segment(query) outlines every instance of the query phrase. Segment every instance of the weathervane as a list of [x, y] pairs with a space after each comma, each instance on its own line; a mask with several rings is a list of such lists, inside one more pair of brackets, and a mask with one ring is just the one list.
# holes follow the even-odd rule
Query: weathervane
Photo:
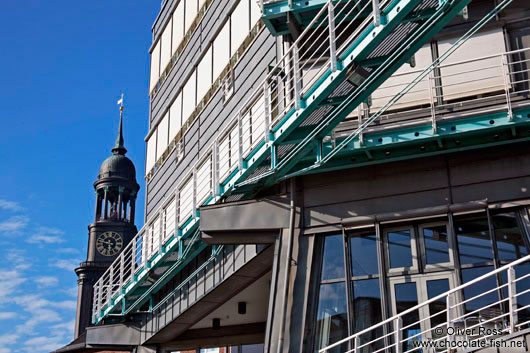
[[121, 97], [117, 102], [117, 103], [120, 107], [120, 119], [123, 115], [124, 107], [123, 102], [124, 98], [124, 94], [122, 92]]

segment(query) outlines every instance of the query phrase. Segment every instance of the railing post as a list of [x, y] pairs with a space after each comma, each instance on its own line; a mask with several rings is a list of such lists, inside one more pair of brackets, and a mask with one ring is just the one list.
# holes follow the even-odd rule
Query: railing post
[[134, 282], [134, 278], [136, 266], [137, 256], [137, 243], [139, 236], [138, 238], [138, 235], [134, 237], [132, 241], [133, 242], [132, 247], [131, 266], [131, 282]]
[[355, 335], [354, 342], [354, 353], [359, 353], [360, 340], [360, 336], [358, 334], [356, 337]]
[[334, 6], [331, 0], [327, 2], [328, 9], [328, 16], [329, 30], [330, 52], [330, 57], [331, 71], [334, 72], [337, 70], [336, 48], [335, 27], [335, 23]]
[[242, 172], [243, 166], [243, 133], [242, 120], [241, 111], [239, 111], [237, 116], [238, 132], [238, 170]]
[[402, 345], [402, 330], [403, 324], [402, 319], [400, 316], [395, 319], [395, 330], [394, 334], [395, 344], [395, 349], [396, 353], [401, 353], [403, 352]]
[[218, 139], [217, 137], [214, 141], [212, 148], [212, 176], [213, 174], [212, 189], [213, 197], [215, 197], [219, 195], [219, 183], [218, 152], [219, 154], [218, 147]]
[[454, 341], [454, 336], [453, 334], [449, 335], [449, 330], [454, 333], [453, 311], [453, 307], [455, 302], [454, 297], [454, 293], [449, 293], [446, 298], [447, 318], [447, 334], [446, 339], [451, 342]]
[[197, 170], [194, 166], [192, 174], [192, 184], [193, 182], [192, 191], [192, 196], [193, 194], [192, 201], [192, 219], [196, 219], [197, 215], [196, 203], [197, 201]]
[[510, 335], [516, 331], [516, 322], [518, 321], [517, 312], [516, 313], [517, 307], [516, 286], [515, 278], [516, 280], [515, 270], [513, 267], [509, 267], [507, 271], [508, 289], [508, 297], [509, 313], [510, 327], [509, 325]]
[[99, 316], [101, 312], [102, 308], [102, 292], [103, 282], [101, 278], [98, 282], [99, 282], [98, 299], [98, 311], [97, 315]]
[[[149, 227], [147, 225], [147, 230], [144, 230], [143, 234], [142, 235], [141, 252], [142, 264], [145, 269], [147, 262], [147, 254], [148, 242], [149, 234], [148, 236], [149, 231]], [[146, 237], [146, 233], [147, 231], [147, 235]]]
[[295, 105], [295, 109], [298, 110], [301, 108], [301, 78], [299, 61], [299, 57], [298, 48], [296, 42], [293, 45], [293, 68], [294, 72], [293, 76], [294, 84]]
[[270, 91], [269, 84], [266, 82], [264, 85], [264, 131], [265, 129], [264, 134], [265, 142], [269, 142], [270, 140], [269, 132], [270, 128], [271, 120], [271, 106]]
[[124, 292], [123, 291], [124, 279], [124, 253], [123, 251], [120, 255], [120, 268], [119, 279], [119, 283], [120, 293]]
[[436, 86], [435, 78], [433, 72], [435, 71], [430, 71], [428, 78], [428, 88], [430, 100], [431, 119], [433, 132], [435, 134], [437, 133], [437, 129], [436, 112], [434, 95], [433, 91], [437, 91], [436, 90], [435, 84]]
[[503, 53], [501, 56], [503, 77], [504, 83], [505, 93], [507, 105], [508, 114], [510, 122], [511, 121], [513, 121], [513, 114], [510, 93], [510, 68], [508, 64], [508, 60], [507, 55]]
[[112, 263], [110, 266], [109, 283], [108, 287], [107, 296], [109, 304], [110, 305], [113, 292], [114, 283], [114, 267]]
[[379, 0], [372, 0], [373, 12], [373, 13], [374, 26], [378, 27], [381, 23], [380, 11], [379, 6]]
[[161, 256], [163, 241], [164, 237], [165, 238], [164, 234], [165, 224], [165, 216], [164, 218], [165, 211], [164, 207], [161, 207], [161, 209], [159, 213], [159, 218], [160, 222], [159, 227], [159, 237], [158, 252]]

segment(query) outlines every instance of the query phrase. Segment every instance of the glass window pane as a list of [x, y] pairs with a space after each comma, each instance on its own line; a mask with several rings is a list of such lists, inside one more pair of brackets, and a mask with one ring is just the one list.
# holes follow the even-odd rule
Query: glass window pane
[[181, 0], [177, 6], [173, 15], [173, 26], [172, 49], [173, 54], [180, 44], [183, 38], [184, 34], [184, 26], [183, 28], [184, 20], [183, 22], [184, 16], [184, 0]]
[[378, 267], [377, 244], [376, 235], [372, 233], [363, 233], [359, 234], [355, 234], [350, 237], [350, 247], [352, 266], [352, 275], [355, 276], [378, 274]]
[[[339, 283], [326, 284], [320, 285], [320, 291], [318, 305], [316, 328], [316, 333], [314, 351], [317, 351], [348, 336], [346, 289], [343, 281]], [[329, 352], [337, 353], [345, 351], [346, 345], [330, 350]]]
[[157, 128], [157, 143], [156, 160], [158, 160], [162, 155], [166, 149], [168, 144], [168, 114], [166, 113]]
[[[528, 307], [530, 304], [530, 291], [523, 294], [519, 294], [528, 291], [530, 288], [530, 277], [527, 277], [516, 282], [516, 293], [521, 295], [517, 296], [517, 306], [519, 309], [525, 307], [527, 308], [518, 311], [518, 319], [519, 323], [529, 322], [530, 318], [530, 307]], [[515, 266], [515, 274], [516, 280], [530, 273], [530, 263], [526, 263]], [[520, 328], [527, 328], [529, 324], [527, 324]]]
[[230, 55], [229, 25], [229, 21], [227, 21], [215, 39], [213, 45], [213, 51], [214, 49], [213, 58], [213, 79], [216, 80], [227, 65], [229, 61]]
[[493, 222], [499, 257], [499, 260], [514, 260], [529, 255], [523, 240], [523, 235], [518, 225], [515, 213], [511, 212], [509, 213], [497, 214], [493, 216]]
[[[382, 315], [381, 308], [382, 306], [378, 279], [370, 279], [366, 280], [353, 281], [353, 294], [354, 316], [354, 333], [359, 332], [382, 321]], [[363, 344], [374, 340], [383, 335], [382, 327], [359, 337], [362, 345]], [[372, 352], [384, 346], [384, 341], [380, 340], [375, 342], [372, 344], [362, 348], [360, 352]]]
[[[418, 301], [416, 283], [412, 282], [408, 282], [410, 283], [395, 284], [394, 288], [395, 290], [395, 300], [397, 312], [398, 314], [417, 305]], [[403, 327], [408, 327], [403, 330], [403, 338], [410, 337], [417, 334], [421, 331], [419, 320], [419, 313], [417, 309], [403, 317]], [[417, 336], [407, 341], [403, 342], [403, 352], [404, 352], [414, 347], [412, 341], [421, 341], [421, 336]]]
[[186, 0], [185, 17], [185, 31], [186, 33], [197, 16], [198, 10], [198, 4], [197, 0]]
[[[496, 287], [496, 276], [491, 276], [464, 289], [464, 296], [465, 300], [475, 297]], [[499, 300], [498, 296], [496, 291], [480, 296], [470, 301], [465, 303], [465, 308], [466, 312], [471, 312], [484, 307]], [[493, 266], [488, 266], [484, 267], [481, 267], [465, 269], [462, 270], [462, 280], [464, 284], [493, 270]], [[479, 320], [496, 316], [495, 311], [498, 311], [498, 306], [493, 306], [476, 313], [473, 317], [467, 320]]]
[[192, 74], [188, 79], [184, 86], [183, 91], [183, 100], [182, 119], [183, 123], [187, 121], [191, 114], [194, 110], [196, 106], [195, 96], [196, 94], [196, 74], [194, 70]]
[[197, 74], [198, 75], [197, 80], [197, 101], [199, 101], [203, 98], [206, 93], [210, 88], [212, 84], [212, 51], [210, 46], [198, 65]]
[[252, 27], [260, 20], [261, 16], [261, 10], [257, 1], [250, 0], [251, 24]]
[[246, 37], [249, 32], [249, 0], [241, 0], [237, 6], [234, 10], [231, 16], [231, 56], [232, 56]]
[[242, 345], [241, 348], [241, 353], [263, 353], [264, 351], [264, 345], [262, 344], [252, 344], [248, 345]]
[[404, 229], [406, 230], [394, 231], [389, 231], [387, 234], [388, 248], [390, 260], [390, 268], [411, 267], [413, 263], [412, 259], [411, 244], [411, 229]]
[[153, 168], [156, 161], [156, 149], [157, 133], [155, 130], [154, 132], [150, 137], [147, 142], [147, 147], [146, 145], [147, 150], [146, 157], [146, 173], [147, 173]]
[[161, 41], [161, 59], [160, 72], [164, 72], [171, 58], [172, 53], [171, 49], [171, 45], [172, 39], [171, 40], [172, 32], [172, 20], [171, 18], [167, 25], [162, 34]]
[[493, 255], [489, 235], [488, 222], [486, 216], [467, 219], [455, 219], [455, 227], [460, 255], [460, 260], [462, 264], [466, 264], [479, 263], [488, 261], [492, 261]]
[[447, 225], [439, 225], [437, 226], [429, 226], [423, 227], [423, 234], [425, 246], [426, 258], [426, 263], [429, 264], [445, 263], [450, 261], [449, 254], [448, 238]]
[[151, 54], [151, 62], [150, 83], [150, 92], [151, 92], [158, 82], [159, 77], [160, 73], [160, 41], [158, 41]]
[[[446, 304], [446, 297], [444, 297], [430, 304], [429, 305], [430, 327], [433, 328], [447, 321]], [[427, 287], [428, 299], [431, 299], [445, 292], [449, 291], [450, 288], [448, 279], [441, 279], [437, 280], [427, 280]], [[442, 334], [437, 334], [437, 330], [433, 330], [432, 333], [434, 340], [444, 335]]]
[[345, 277], [344, 257], [343, 248], [343, 235], [326, 236], [325, 238], [324, 251], [321, 280], [336, 279], [341, 279]]
[[170, 107], [170, 119], [169, 136], [170, 142], [174, 138], [180, 130], [182, 125], [181, 116], [181, 103], [182, 97], [180, 92], [177, 97]]

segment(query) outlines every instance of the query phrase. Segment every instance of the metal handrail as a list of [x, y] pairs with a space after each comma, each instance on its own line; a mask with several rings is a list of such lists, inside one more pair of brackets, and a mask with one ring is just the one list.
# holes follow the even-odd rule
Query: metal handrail
[[[402, 319], [406, 315], [412, 313], [441, 299], [446, 299], [447, 306], [445, 311], [450, 311], [487, 294], [494, 293], [505, 287], [512, 288], [509, 293], [508, 297], [493, 303], [489, 303], [485, 306], [463, 315], [452, 318], [453, 322], [454, 321], [478, 312], [486, 307], [498, 304], [507, 300], [513, 302], [513, 298], [524, 294], [524, 292], [517, 294], [516, 289], [513, 293], [513, 288], [517, 280], [513, 275], [508, 277], [508, 282], [499, 286], [492, 288], [473, 297], [457, 303], [452, 304], [452, 299], [448, 299], [453, 295], [460, 293], [465, 289], [493, 276], [504, 272], [515, 271], [515, 266], [530, 262], [530, 255], [529, 255], [514, 261], [499, 268], [467, 282], [417, 305], [412, 307], [381, 322], [323, 348], [319, 350], [319, 353], [323, 353], [343, 344], [353, 341], [357, 338], [385, 325], [396, 322], [398, 319]], [[507, 314], [503, 312], [502, 316], [510, 315], [510, 324], [516, 321], [512, 307]], [[435, 314], [421, 320], [420, 321], [424, 321], [436, 316], [439, 316], [441, 312]], [[416, 325], [419, 321], [408, 326]], [[403, 342], [412, 337], [407, 337]], [[515, 330], [510, 330], [511, 334]], [[415, 335], [421, 335], [421, 332]], [[448, 324], [447, 320], [444, 324]], [[404, 326], [399, 329], [404, 329]], [[436, 327], [443, 325], [441, 324]]]

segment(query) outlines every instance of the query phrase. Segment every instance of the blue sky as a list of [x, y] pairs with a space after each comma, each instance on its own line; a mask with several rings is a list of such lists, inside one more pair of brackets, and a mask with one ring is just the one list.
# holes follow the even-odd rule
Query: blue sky
[[0, 353], [23, 352], [48, 352], [72, 341], [77, 285], [74, 269], [78, 263], [86, 258], [87, 226], [94, 219], [94, 191], [92, 185], [97, 176], [100, 163], [108, 156], [116, 135], [119, 115], [116, 101], [124, 91], [126, 108], [124, 124], [125, 146], [137, 168], [138, 180], [142, 188], [137, 205], [137, 227], [143, 222], [144, 166], [145, 147], [143, 139], [147, 132], [148, 100], [148, 51], [151, 41], [151, 26], [160, 7], [160, 1], [137, 0], [133, 1], [99, 0], [84, 2], [60, 0], [28, 0], [24, 1], [1, 1], [0, 6], [0, 116], [2, 128], [0, 142], [0, 245], [5, 253], [0, 258]]

